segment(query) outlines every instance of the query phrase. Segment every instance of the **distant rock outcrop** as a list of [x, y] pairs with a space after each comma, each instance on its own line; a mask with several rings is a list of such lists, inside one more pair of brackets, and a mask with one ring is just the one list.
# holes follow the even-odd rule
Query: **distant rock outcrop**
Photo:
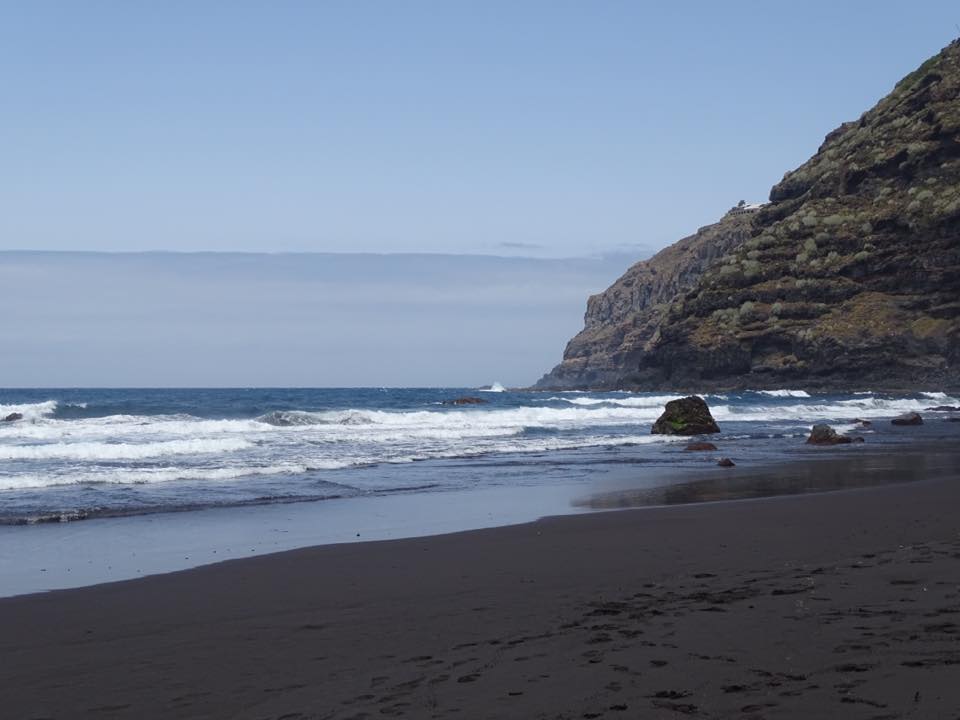
[[585, 328], [568, 343], [562, 362], [536, 384], [539, 388], [614, 388], [623, 385], [625, 368], [633, 366], [656, 345], [660, 338], [660, 326], [667, 310], [674, 299], [693, 288], [706, 268], [749, 238], [753, 219], [748, 215], [728, 215], [719, 222], [705, 227], [654, 255], [651, 259], [636, 263], [605, 292], [589, 297], [585, 319]]
[[459, 406], [465, 405], [479, 405], [488, 403], [488, 401], [482, 398], [476, 397], [461, 397], [456, 399], [444, 400], [441, 404]]
[[543, 388], [710, 389], [805, 387], [812, 390], [960, 388], [960, 41], [955, 41], [904, 79], [872, 109], [828, 134], [816, 154], [770, 190], [770, 203], [754, 212], [734, 213], [630, 269], [606, 291], [589, 299], [584, 330], [568, 343], [562, 362], [537, 383]]
[[706, 403], [701, 397], [691, 396], [667, 402], [664, 412], [653, 425], [652, 434], [682, 435], [687, 436], [721, 432], [719, 428], [711, 414]]

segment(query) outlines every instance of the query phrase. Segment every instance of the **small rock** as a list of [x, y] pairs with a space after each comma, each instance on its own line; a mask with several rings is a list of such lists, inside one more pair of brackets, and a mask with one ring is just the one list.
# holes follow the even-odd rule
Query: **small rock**
[[910, 412], [899, 416], [891, 420], [892, 425], [905, 426], [923, 425], [922, 417], [917, 412]]
[[955, 406], [941, 405], [942, 406], [930, 407], [926, 408], [926, 411], [939, 412], [960, 412], [960, 407]]
[[872, 422], [868, 420], [858, 418], [854, 418], [853, 422], [863, 427], [870, 427], [872, 424]]
[[695, 442], [687, 445], [685, 449], [688, 451], [714, 451], [718, 448], [713, 444], [709, 442]]
[[731, 459], [727, 458], [721, 458], [717, 463], [718, 466], [723, 467], [735, 467], [735, 463]]
[[812, 427], [811, 433], [806, 442], [807, 444], [822, 445], [848, 444], [852, 442], [851, 438], [840, 435], [832, 428], [825, 424], [818, 424]]
[[664, 412], [653, 425], [652, 434], [683, 435], [687, 436], [721, 432], [712, 416], [706, 403], [703, 399], [697, 396], [689, 396], [666, 403]]
[[453, 405], [457, 406], [466, 405], [474, 405], [485, 404], [490, 402], [482, 398], [476, 397], [463, 397], [449, 400], [444, 400], [442, 404], [445, 405]]
[[23, 419], [23, 415], [17, 412], [13, 412], [4, 417], [3, 420], [5, 422], [11, 422], [21, 420]]
[[866, 442], [864, 438], [860, 436], [856, 436], [851, 438], [851, 442], [854, 443], [861, 443]]

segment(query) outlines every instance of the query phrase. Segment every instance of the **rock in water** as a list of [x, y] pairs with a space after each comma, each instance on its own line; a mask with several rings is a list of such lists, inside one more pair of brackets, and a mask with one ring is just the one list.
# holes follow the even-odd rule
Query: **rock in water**
[[453, 405], [457, 406], [486, 404], [488, 401], [482, 398], [476, 397], [462, 397], [460, 398], [442, 401], [444, 405]]
[[21, 420], [23, 419], [23, 415], [17, 412], [13, 412], [4, 417], [3, 420], [5, 422], [11, 422]]
[[960, 407], [955, 406], [941, 405], [942, 406], [930, 407], [926, 408], [927, 411], [942, 412], [960, 412]]
[[716, 451], [717, 447], [713, 444], [709, 442], [694, 442], [686, 446], [685, 450], [690, 451]]
[[727, 458], [721, 458], [717, 463], [718, 466], [723, 467], [735, 467], [735, 463], [731, 459]]
[[807, 440], [807, 444], [823, 445], [847, 444], [852, 442], [851, 438], [840, 435], [832, 428], [825, 424], [818, 424], [813, 427], [810, 435]]
[[899, 416], [891, 421], [892, 425], [909, 426], [922, 425], [923, 423], [922, 417], [917, 412], [910, 412]]
[[705, 401], [697, 396], [691, 396], [670, 401], [665, 405], [665, 411], [655, 423], [652, 429], [652, 434], [680, 435], [695, 435], [720, 432], [719, 428], [711, 414]]

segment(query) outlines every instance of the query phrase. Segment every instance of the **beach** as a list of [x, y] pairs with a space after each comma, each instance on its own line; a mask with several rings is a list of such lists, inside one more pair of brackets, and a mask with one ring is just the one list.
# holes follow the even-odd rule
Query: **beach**
[[960, 474], [955, 461], [931, 467], [922, 481], [824, 493], [602, 512], [546, 519], [519, 525], [429, 537], [313, 547], [128, 581], [0, 600], [0, 684], [4, 717], [372, 718], [381, 716], [488, 718], [829, 718], [956, 718], [960, 710], [958, 619], [960, 615]]

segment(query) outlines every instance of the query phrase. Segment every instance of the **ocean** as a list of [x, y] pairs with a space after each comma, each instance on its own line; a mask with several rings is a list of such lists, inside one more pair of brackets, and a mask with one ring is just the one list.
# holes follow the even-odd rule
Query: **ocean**
[[[880, 420], [938, 405], [960, 405], [960, 400], [944, 393], [887, 394], [871, 393], [815, 395], [792, 389], [704, 395], [723, 432], [710, 440], [721, 447], [717, 453], [685, 453], [687, 439], [651, 435], [650, 428], [667, 401], [681, 395], [668, 393], [508, 391], [496, 384], [489, 388], [193, 389], [0, 389], [0, 419], [17, 412], [23, 419], [0, 423], [0, 524], [11, 526], [245, 506], [444, 493], [557, 485], [590, 488], [605, 476], [630, 477], [635, 484], [663, 482], [666, 470], [713, 469], [719, 455], [733, 458], [738, 465], [757, 465], [829, 452], [841, 453], [947, 437], [947, 423], [930, 422], [919, 428], [896, 428]], [[806, 447], [803, 441], [816, 421], [865, 437], [863, 444], [827, 449]], [[452, 406], [449, 401], [466, 396], [480, 398], [482, 403]], [[857, 427], [857, 418], [876, 421], [869, 427]]]

